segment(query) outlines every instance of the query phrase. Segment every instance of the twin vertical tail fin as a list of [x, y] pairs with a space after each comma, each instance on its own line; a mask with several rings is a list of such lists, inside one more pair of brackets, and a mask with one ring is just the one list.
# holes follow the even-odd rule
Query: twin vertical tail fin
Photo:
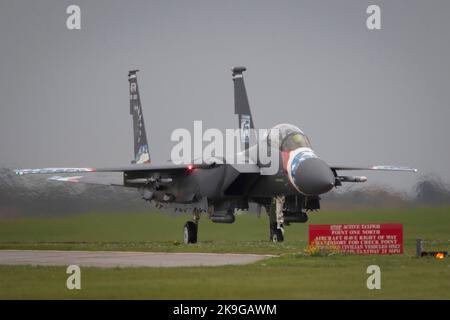
[[131, 70], [128, 74], [129, 85], [130, 95], [130, 113], [133, 118], [134, 144], [134, 159], [132, 160], [132, 164], [137, 164], [150, 163], [150, 157], [144, 120], [143, 115], [142, 108], [137, 80], [137, 72], [140, 70]]
[[241, 142], [244, 146], [245, 150], [250, 147], [250, 140], [251, 130], [249, 129], [254, 129], [254, 125], [251, 113], [248, 99], [246, 91], [243, 77], [243, 73], [247, 69], [244, 67], [233, 67], [231, 71], [232, 71], [232, 77], [234, 84], [234, 91], [235, 113], [238, 117], [239, 125], [239, 129], [241, 129]]

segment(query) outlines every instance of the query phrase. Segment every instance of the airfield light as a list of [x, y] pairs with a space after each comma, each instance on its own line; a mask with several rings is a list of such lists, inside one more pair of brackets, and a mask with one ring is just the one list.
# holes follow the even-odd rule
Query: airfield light
[[435, 254], [435, 258], [440, 260], [445, 258], [445, 254], [442, 252], [438, 252]]
[[423, 251], [421, 254], [422, 257], [426, 256], [433, 257], [439, 260], [441, 260], [448, 256], [448, 252], [446, 251]]

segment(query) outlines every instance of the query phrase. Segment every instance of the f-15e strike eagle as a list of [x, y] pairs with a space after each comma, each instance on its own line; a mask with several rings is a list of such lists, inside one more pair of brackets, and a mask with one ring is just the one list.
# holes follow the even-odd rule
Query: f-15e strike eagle
[[[296, 222], [307, 222], [307, 212], [320, 209], [320, 196], [345, 182], [365, 182], [367, 178], [360, 176], [340, 176], [341, 171], [352, 170], [418, 171], [412, 168], [391, 166], [354, 167], [329, 165], [314, 152], [307, 136], [296, 126], [289, 124], [279, 124], [268, 131], [277, 132], [277, 139], [268, 133], [251, 146], [247, 135], [244, 141], [244, 157], [251, 161], [245, 165], [214, 161], [195, 162], [178, 164], [171, 162], [161, 165], [151, 164], [149, 151], [137, 79], [137, 70], [131, 70], [128, 75], [130, 95], [130, 113], [133, 117], [134, 139], [134, 159], [131, 165], [115, 168], [65, 168], [17, 169], [15, 174], [77, 174], [77, 176], [56, 176], [49, 179], [60, 181], [105, 184], [87, 175], [92, 172], [118, 172], [123, 174], [123, 180], [120, 186], [139, 189], [144, 200], [153, 201], [157, 204], [192, 212], [193, 219], [184, 225], [184, 240], [185, 244], [197, 242], [198, 224], [201, 213], [207, 213], [211, 221], [219, 223], [234, 223], [236, 210], [248, 210], [250, 202], [257, 203], [259, 212], [263, 206], [270, 217], [270, 239], [276, 243], [284, 240], [284, 226]], [[248, 131], [255, 128], [252, 117], [243, 78], [244, 67], [233, 67], [232, 78], [234, 83], [235, 113], [239, 118], [239, 129]], [[276, 150], [279, 160], [274, 174], [266, 174], [256, 152], [262, 145], [271, 150]], [[106, 183], [113, 186], [118, 184]]]

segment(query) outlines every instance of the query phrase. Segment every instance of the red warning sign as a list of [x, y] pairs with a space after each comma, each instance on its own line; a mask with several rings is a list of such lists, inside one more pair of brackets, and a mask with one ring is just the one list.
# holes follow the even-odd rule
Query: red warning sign
[[403, 228], [402, 224], [339, 224], [315, 225], [309, 224], [309, 244], [314, 245], [320, 248], [333, 249], [339, 252], [358, 254], [403, 254]]

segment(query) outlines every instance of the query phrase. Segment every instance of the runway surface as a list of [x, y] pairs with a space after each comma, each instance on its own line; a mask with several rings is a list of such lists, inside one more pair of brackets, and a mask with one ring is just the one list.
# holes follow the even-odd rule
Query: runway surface
[[95, 267], [174, 267], [238, 265], [247, 264], [272, 257], [269, 255], [241, 254], [192, 253], [164, 253], [142, 252], [125, 252], [103, 251], [64, 251], [42, 250], [0, 250], [0, 265], [31, 265], [54, 266], [64, 266], [73, 265]]

